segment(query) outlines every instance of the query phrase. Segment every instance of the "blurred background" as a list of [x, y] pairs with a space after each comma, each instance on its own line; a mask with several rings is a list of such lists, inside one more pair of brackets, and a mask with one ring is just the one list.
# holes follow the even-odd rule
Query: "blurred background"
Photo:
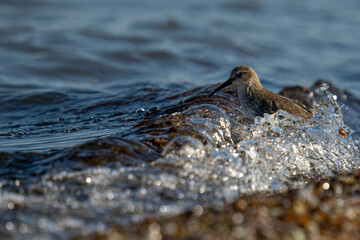
[[169, 1], [165, 0], [149, 1], [112, 0], [96, 1], [92, 0], [62, 1], [50, 0], [12, 1], [2, 0], [0, 4], [0, 92], [5, 92], [38, 88], [57, 89], [77, 89], [121, 91], [135, 83], [150, 84], [166, 88], [174, 88], [176, 84], [185, 89], [223, 81], [234, 66], [247, 64], [252, 66], [270, 89], [279, 91], [283, 86], [301, 85], [308, 86], [317, 78], [326, 78], [360, 95], [360, 56], [360, 2], [356, 0], [337, 1], [333, 0], [278, 1], [254, 0], [233, 1], [229, 0], [217, 1], [213, 0], [199, 1]]

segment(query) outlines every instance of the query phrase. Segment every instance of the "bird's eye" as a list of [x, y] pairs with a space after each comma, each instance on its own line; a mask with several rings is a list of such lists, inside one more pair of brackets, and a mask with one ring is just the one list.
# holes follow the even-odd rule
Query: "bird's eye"
[[237, 72], [236, 75], [237, 77], [241, 77], [243, 74], [243, 72]]

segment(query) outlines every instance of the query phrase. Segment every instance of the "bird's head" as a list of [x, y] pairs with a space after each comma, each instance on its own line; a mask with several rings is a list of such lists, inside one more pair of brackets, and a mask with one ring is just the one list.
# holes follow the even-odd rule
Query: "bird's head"
[[245, 88], [252, 87], [262, 87], [262, 86], [256, 73], [251, 67], [245, 65], [241, 65], [236, 67], [231, 71], [230, 78], [211, 93], [209, 96], [211, 96], [218, 91], [230, 85], [235, 84], [238, 88], [241, 87], [247, 87]]

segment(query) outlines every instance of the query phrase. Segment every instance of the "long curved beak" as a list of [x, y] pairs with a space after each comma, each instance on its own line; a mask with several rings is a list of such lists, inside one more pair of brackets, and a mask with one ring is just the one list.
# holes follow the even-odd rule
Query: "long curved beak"
[[230, 77], [229, 79], [213, 91], [209, 96], [210, 97], [218, 91], [232, 84], [233, 81]]

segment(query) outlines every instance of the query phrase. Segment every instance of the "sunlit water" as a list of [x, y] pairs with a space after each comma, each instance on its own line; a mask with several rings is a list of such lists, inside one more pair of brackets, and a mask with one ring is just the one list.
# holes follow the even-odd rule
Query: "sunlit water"
[[[109, 227], [119, 224], [126, 226], [149, 216], [169, 215], [206, 206], [214, 207], [234, 200], [241, 195], [262, 192], [274, 193], [303, 186], [308, 182], [330, 177], [359, 168], [360, 111], [359, 58], [358, 53], [360, 49], [358, 1], [348, 1], [344, 3], [327, 1], [292, 3], [285, 1], [208, 1], [204, 2], [182, 1], [176, 4], [165, 1], [135, 3], [131, 1], [104, 1], [100, 3], [89, 1], [38, 1], [20, 3], [9, 1], [0, 3], [0, 166], [0, 237], [27, 239], [34, 236], [45, 238], [67, 238], [73, 236], [106, 231]], [[287, 86], [301, 85], [312, 88], [307, 97], [312, 104], [313, 118], [305, 120], [282, 111], [250, 121], [243, 118], [234, 90], [227, 90], [210, 98], [206, 95], [214, 89], [213, 83], [224, 82], [233, 66], [245, 63], [254, 67], [265, 87], [277, 91]], [[339, 90], [323, 85], [310, 87], [318, 77], [331, 79]]]

